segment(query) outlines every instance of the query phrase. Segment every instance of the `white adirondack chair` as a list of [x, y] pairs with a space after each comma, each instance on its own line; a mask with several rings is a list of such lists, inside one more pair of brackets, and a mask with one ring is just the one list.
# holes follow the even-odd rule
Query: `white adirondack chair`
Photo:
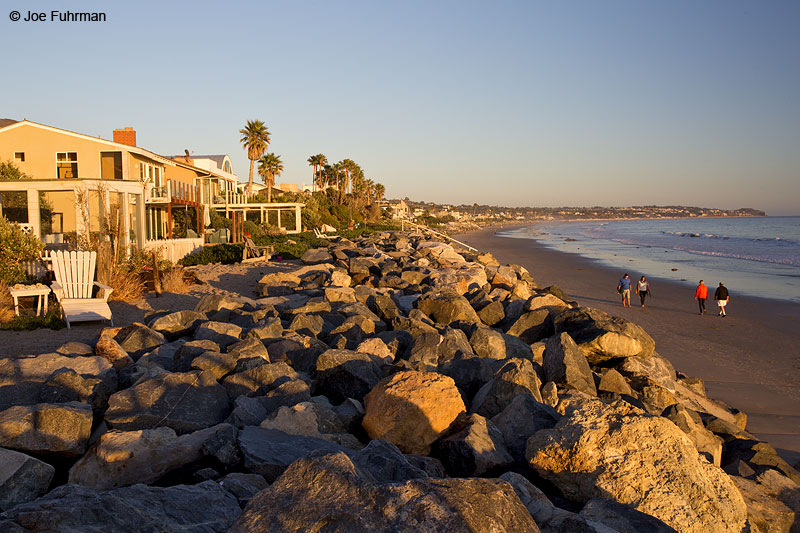
[[[94, 281], [96, 258], [96, 252], [80, 251], [56, 251], [51, 254], [52, 266], [55, 276], [55, 280], [51, 286], [62, 308], [64, 319], [69, 330], [71, 322], [102, 320], [109, 320], [113, 326], [112, 314], [107, 301], [113, 289], [107, 286]], [[98, 297], [92, 297], [94, 285], [99, 288]]]

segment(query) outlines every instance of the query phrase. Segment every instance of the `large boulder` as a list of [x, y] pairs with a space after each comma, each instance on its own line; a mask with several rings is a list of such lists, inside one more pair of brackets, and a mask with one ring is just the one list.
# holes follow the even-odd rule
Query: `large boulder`
[[501, 433], [507, 449], [515, 461], [525, 463], [525, 452], [528, 438], [540, 430], [552, 428], [562, 416], [557, 411], [547, 404], [537, 401], [531, 394], [518, 394], [504, 410], [495, 416], [491, 420]]
[[255, 396], [261, 396], [285, 382], [299, 378], [299, 374], [290, 366], [283, 361], [275, 363], [264, 363], [230, 375], [225, 378], [222, 383], [230, 399], [234, 399], [240, 395]]
[[38, 404], [23, 406], [15, 406], [0, 412], [0, 447], [8, 448], [35, 455], [53, 455], [67, 457], [78, 457], [84, 453], [91, 433], [93, 414], [91, 407], [80, 402], [70, 402], [63, 404]]
[[[27, 382], [41, 383], [48, 379], [52, 374], [63, 369], [69, 369], [80, 375], [87, 377], [96, 377], [102, 380], [112, 389], [116, 389], [117, 377], [112, 364], [105, 358], [98, 356], [67, 356], [57, 353], [48, 353], [30, 357], [0, 358], [0, 401], [7, 392], [10, 396], [19, 395], [21, 386]], [[0, 406], [0, 408], [17, 404], [10, 397], [8, 403]]]
[[329, 349], [322, 353], [316, 362], [317, 391], [336, 403], [340, 403], [349, 397], [361, 400], [383, 377], [380, 365], [384, 360], [374, 355], [346, 350]]
[[299, 435], [292, 435], [279, 430], [250, 426], [246, 426], [239, 432], [238, 442], [243, 458], [244, 467], [251, 472], [262, 475], [270, 484], [281, 475], [290, 464], [314, 452], [333, 452], [346, 451], [344, 447], [324, 439]]
[[234, 324], [214, 321], [206, 321], [197, 326], [194, 336], [195, 340], [209, 340], [217, 344], [222, 348], [224, 348], [239, 341], [242, 332], [242, 328]]
[[[106, 432], [69, 471], [69, 482], [104, 490], [142, 483], [151, 484], [177, 468], [189, 465], [215, 453], [229, 462], [237, 457], [235, 428], [225, 423], [209, 428], [179, 436], [169, 427], [131, 431], [119, 431], [113, 430]], [[226, 448], [224, 455], [217, 453], [222, 448]]]
[[38, 500], [18, 505], [1, 516], [22, 527], [27, 531], [65, 533], [79, 532], [86, 533], [105, 533], [111, 531], [179, 531], [226, 532], [241, 511], [236, 498], [214, 481], [207, 481], [194, 485], [181, 485], [164, 488], [138, 485], [105, 491], [74, 484], [60, 486]]
[[441, 460], [450, 475], [454, 477], [467, 477], [484, 476], [491, 472], [502, 471], [512, 463], [513, 459], [506, 449], [501, 431], [490, 421], [480, 415], [472, 414], [458, 419], [451, 427], [447, 434], [433, 444], [432, 455]]
[[354, 449], [359, 449], [363, 447], [356, 437], [347, 433], [347, 429], [332, 407], [323, 403], [307, 401], [290, 406], [283, 406], [277, 409], [274, 413], [259, 424], [261, 428], [279, 430], [292, 435], [301, 435], [324, 439]]
[[114, 394], [109, 398], [109, 407], [104, 416], [110, 428], [124, 430], [148, 429], [161, 426], [171, 427], [179, 435], [195, 431], [221, 423], [229, 413], [228, 398], [224, 388], [218, 384], [212, 373], [196, 371], [185, 373], [167, 373], [145, 381], [133, 387]]
[[148, 325], [152, 329], [161, 333], [169, 339], [176, 339], [181, 336], [189, 334], [202, 322], [207, 320], [206, 315], [197, 311], [187, 310], [179, 310], [153, 319]]
[[553, 334], [553, 321], [549, 312], [543, 308], [531, 311], [525, 312], [509, 326], [507, 333], [518, 337], [528, 344], [532, 344], [550, 336]]
[[21, 503], [30, 501], [40, 496], [46, 492], [55, 473], [55, 469], [50, 465], [25, 454], [11, 450], [0, 448], [0, 512], [9, 509]]
[[109, 335], [100, 335], [95, 347], [95, 354], [108, 360], [117, 371], [121, 370], [129, 365], [133, 364], [133, 360], [123, 348]]
[[413, 531], [422, 533], [459, 531], [538, 532], [537, 526], [510, 486], [498, 480], [477, 479], [414, 479], [403, 482], [380, 482], [343, 453], [300, 459], [290, 466], [274, 484], [254, 497], [231, 529], [231, 533], [309, 531]]
[[473, 399], [471, 406], [471, 411], [490, 418], [498, 414], [506, 408], [518, 394], [530, 394], [537, 402], [542, 400], [540, 392], [541, 382], [531, 362], [526, 359], [509, 359], [496, 373], [492, 380], [481, 387]]
[[305, 252], [303, 253], [300, 259], [305, 265], [313, 265], [332, 261], [332, 257], [326, 248], [310, 248]]
[[721, 462], [723, 440], [704, 427], [701, 417], [696, 413], [679, 404], [673, 404], [664, 410], [661, 415], [676, 424], [690, 438], [697, 448], [700, 453], [705, 455], [709, 462], [719, 467]]
[[449, 325], [454, 323], [467, 324], [476, 324], [481, 322], [479, 317], [466, 298], [454, 291], [448, 290], [442, 290], [440, 291], [434, 291], [424, 294], [415, 302], [416, 308], [420, 310], [436, 322], [445, 325]]
[[673, 423], [661, 417], [649, 415], [621, 400], [606, 404], [598, 400], [586, 399], [567, 412], [554, 428], [539, 431], [528, 440], [526, 456], [530, 465], [538, 475], [555, 484], [567, 498], [583, 503], [594, 498], [609, 498], [656, 517], [677, 530], [691, 532], [720, 531], [741, 531], [746, 522], [746, 508], [741, 496], [733, 483], [725, 473], [700, 456], [691, 440]]
[[555, 320], [555, 329], [557, 333], [565, 332], [570, 334], [586, 357], [591, 365], [611, 359], [631, 357], [647, 357], [653, 354], [655, 346], [653, 339], [638, 325], [619, 317], [615, 317], [596, 309], [583, 307], [568, 310], [560, 314]]
[[552, 382], [563, 387], [577, 390], [590, 395], [596, 395], [597, 393], [592, 372], [586, 358], [569, 334], [563, 332], [548, 339], [543, 355], [543, 368], [545, 381]]
[[99, 378], [79, 375], [74, 370], [64, 369], [54, 373], [40, 386], [38, 402], [43, 403], [58, 404], [76, 401], [90, 405], [95, 415], [102, 414], [107, 408], [109, 396], [112, 392], [106, 384]]
[[399, 372], [379, 382], [365, 397], [365, 414], [362, 424], [370, 438], [386, 440], [396, 445], [405, 453], [416, 453], [427, 455], [431, 444], [444, 433], [461, 412], [465, 412], [465, 406], [453, 379], [437, 373], [423, 373], [412, 370]]
[[167, 342], [166, 336], [140, 323], [135, 322], [129, 326], [117, 329], [116, 327], [108, 332], [117, 332], [112, 336], [126, 352], [135, 360], [144, 354]]

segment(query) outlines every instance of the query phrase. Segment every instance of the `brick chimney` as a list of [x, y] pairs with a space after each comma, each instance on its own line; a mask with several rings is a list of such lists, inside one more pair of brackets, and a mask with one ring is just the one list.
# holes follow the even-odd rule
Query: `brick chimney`
[[122, 129], [115, 129], [113, 132], [113, 140], [114, 142], [131, 146], [136, 147], [136, 131], [131, 127], [126, 127]]

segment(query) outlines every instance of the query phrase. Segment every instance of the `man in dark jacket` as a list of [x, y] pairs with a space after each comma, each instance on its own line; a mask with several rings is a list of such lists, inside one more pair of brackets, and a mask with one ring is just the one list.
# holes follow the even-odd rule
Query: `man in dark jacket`
[[714, 297], [720, 309], [719, 316], [724, 317], [726, 316], [726, 306], [729, 300], [729, 294], [727, 289], [721, 281], [718, 288], [716, 289]]

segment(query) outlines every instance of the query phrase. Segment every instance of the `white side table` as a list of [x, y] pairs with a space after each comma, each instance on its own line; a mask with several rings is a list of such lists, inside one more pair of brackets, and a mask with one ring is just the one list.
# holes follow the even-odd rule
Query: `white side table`
[[48, 286], [41, 284], [28, 286], [24, 285], [16, 285], [8, 289], [13, 297], [15, 313], [19, 317], [19, 305], [18, 298], [21, 297], [33, 296], [37, 297], [37, 316], [44, 314], [46, 316], [48, 309], [48, 297], [51, 290]]

